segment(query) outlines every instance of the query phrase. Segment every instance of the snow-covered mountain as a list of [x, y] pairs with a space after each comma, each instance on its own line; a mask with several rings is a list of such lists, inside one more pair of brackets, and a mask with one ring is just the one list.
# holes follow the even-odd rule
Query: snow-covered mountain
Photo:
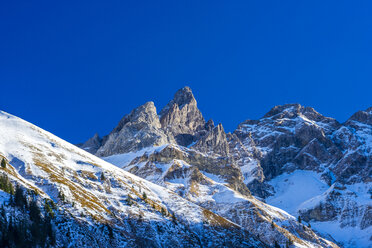
[[331, 118], [324, 117], [313, 109], [296, 104], [276, 106], [259, 120], [248, 120], [240, 124], [233, 133], [225, 133], [222, 124], [215, 125], [212, 120], [205, 121], [190, 88], [186, 87], [177, 92], [174, 97], [158, 114], [154, 104], [149, 102], [135, 109], [123, 118], [110, 134], [101, 138], [96, 134], [79, 148], [21, 119], [0, 111], [0, 246], [34, 247], [43, 244], [58, 247], [285, 247], [371, 247], [372, 233], [372, 174], [372, 108], [358, 112], [342, 124]]
[[[2, 179], [0, 183], [0, 238], [2, 246], [11, 245], [10, 240], [20, 247], [37, 247], [31, 245], [45, 235], [39, 230], [43, 230], [42, 222], [37, 220], [41, 218], [52, 227], [48, 229], [51, 234], [44, 241], [55, 239], [49, 243], [56, 247], [268, 247], [258, 236], [247, 231], [239, 225], [195, 204], [165, 188], [131, 174], [25, 121], [4, 112], [0, 112], [0, 149], [1, 159], [0, 174]], [[18, 184], [14, 197], [13, 191]], [[29, 225], [30, 229], [24, 230]]]
[[248, 149], [257, 151], [253, 157], [258, 160], [263, 173], [263, 177], [258, 177], [248, 183], [249, 188], [253, 194], [266, 200], [270, 204], [285, 210], [294, 216], [301, 216], [303, 220], [310, 222], [314, 229], [322, 233], [330, 235], [346, 247], [371, 247], [372, 231], [372, 137], [372, 108], [358, 112], [342, 125], [333, 119], [323, 116], [310, 107], [304, 107], [298, 104], [291, 104], [275, 107], [259, 120], [248, 120], [240, 124], [234, 133]]
[[[101, 139], [97, 135], [81, 146], [88, 151], [94, 147], [96, 155], [100, 156], [105, 160], [141, 177], [165, 187], [186, 199], [240, 225], [248, 231], [257, 235], [267, 244], [273, 245], [277, 242], [284, 246], [287, 237], [271, 233], [262, 219], [270, 220], [287, 232], [306, 242], [311, 241], [311, 237], [301, 231], [304, 225], [309, 226], [318, 233], [344, 247], [370, 247], [372, 237], [371, 220], [371, 145], [372, 129], [371, 124], [372, 108], [356, 113], [346, 122], [342, 124], [331, 118], [325, 117], [309, 107], [304, 107], [298, 104], [292, 104], [275, 107], [259, 120], [248, 120], [239, 125], [235, 132], [226, 134], [221, 124], [215, 126], [212, 120], [206, 122], [197, 107], [196, 101], [189, 87], [185, 87], [177, 92], [172, 100], [156, 116], [156, 109], [152, 102], [139, 107], [126, 116], [112, 132]], [[302, 225], [295, 221], [293, 216], [302, 219]]]

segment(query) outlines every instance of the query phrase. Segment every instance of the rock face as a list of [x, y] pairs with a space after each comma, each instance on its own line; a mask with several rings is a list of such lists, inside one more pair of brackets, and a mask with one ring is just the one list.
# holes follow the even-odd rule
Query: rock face
[[365, 111], [359, 111], [353, 115], [350, 119], [346, 121], [343, 127], [338, 129], [334, 134], [335, 143], [340, 146], [344, 153], [342, 159], [338, 161], [334, 168], [334, 172], [338, 177], [341, 182], [348, 184], [363, 182], [372, 182], [372, 108], [369, 108]]
[[341, 157], [342, 153], [334, 143], [330, 140], [329, 135], [341, 125], [336, 120], [322, 116], [313, 109], [296, 104], [289, 104], [291, 105], [276, 106], [261, 119], [257, 121], [248, 120], [240, 124], [234, 133], [238, 136], [242, 143], [249, 147], [256, 147], [261, 153], [261, 163], [266, 179], [269, 180], [279, 175], [285, 171], [298, 168], [302, 169], [319, 170], [319, 164], [329, 164]]
[[229, 156], [229, 145], [226, 138], [226, 134], [222, 126], [222, 124], [219, 124], [219, 125], [215, 127], [210, 131], [199, 139], [192, 147], [199, 151], [209, 154], [214, 155], [219, 155], [225, 157]]
[[256, 121], [249, 120], [240, 124], [234, 132], [246, 147], [250, 147], [250, 149], [258, 149], [260, 152], [259, 156], [266, 180], [270, 180], [283, 173], [299, 169], [304, 170], [310, 170], [322, 173], [325, 179], [331, 184], [330, 173], [334, 175], [338, 181], [344, 183], [369, 182], [371, 173], [371, 145], [369, 139], [372, 133], [370, 124], [371, 111], [360, 111], [352, 116], [346, 123], [342, 124], [331, 118], [322, 116], [313, 109], [296, 104], [276, 106], [261, 119]]
[[106, 156], [134, 151], [151, 146], [156, 146], [172, 142], [174, 137], [165, 134], [161, 127], [157, 113], [153, 102], [149, 102], [135, 109], [129, 114], [123, 117], [116, 128], [107, 136], [103, 139], [101, 147], [97, 150], [96, 154], [99, 156]]
[[160, 120], [162, 128], [168, 133], [172, 134], [175, 138], [178, 144], [183, 146], [187, 146], [193, 142], [205, 132], [205, 121], [201, 113], [197, 107], [197, 103], [189, 87], [184, 87], [176, 92], [173, 99], [164, 107], [160, 113]]

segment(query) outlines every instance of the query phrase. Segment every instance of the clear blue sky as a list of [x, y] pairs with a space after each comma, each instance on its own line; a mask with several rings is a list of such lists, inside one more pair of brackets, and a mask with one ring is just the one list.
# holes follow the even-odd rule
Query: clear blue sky
[[147, 101], [153, 100], [159, 110], [172, 98], [176, 90], [187, 84], [192, 88], [200, 108], [207, 119], [212, 118], [217, 122], [222, 122], [228, 131], [232, 131], [242, 120], [260, 118], [275, 105], [297, 102], [314, 108], [323, 114], [344, 121], [356, 111], [372, 106], [372, 1], [364, 1], [173, 1], [88, 1], [0, 1], [0, 109], [21, 117], [73, 143], [83, 141], [97, 132], [101, 135], [109, 133], [125, 113]]

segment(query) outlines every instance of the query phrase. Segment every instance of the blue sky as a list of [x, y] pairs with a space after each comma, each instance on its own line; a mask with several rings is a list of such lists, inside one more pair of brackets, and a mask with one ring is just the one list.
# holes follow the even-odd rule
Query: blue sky
[[147, 101], [153, 100], [159, 110], [171, 99], [176, 90], [186, 85], [190, 86], [206, 119], [213, 118], [215, 123], [222, 122], [227, 131], [232, 131], [242, 120], [259, 118], [276, 105], [295, 102], [313, 107], [321, 113], [335, 118], [342, 122], [355, 112], [372, 106], [372, 1], [101, 1], [0, 1], [0, 109], [23, 118], [73, 143], [83, 141], [97, 132], [101, 135], [108, 133], [126, 113]]

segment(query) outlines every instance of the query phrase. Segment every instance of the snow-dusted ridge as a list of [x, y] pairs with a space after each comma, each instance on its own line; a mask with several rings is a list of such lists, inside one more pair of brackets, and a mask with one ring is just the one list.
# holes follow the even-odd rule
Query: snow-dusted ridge
[[[116, 167], [86, 152], [48, 132], [41, 129], [25, 121], [4, 112], [0, 112], [0, 154], [6, 158], [8, 162], [7, 168], [0, 168], [1, 173], [6, 173], [12, 181], [36, 192], [43, 198], [51, 198], [57, 205], [55, 224], [57, 232], [57, 246], [68, 244], [78, 247], [96, 247], [100, 246], [117, 247], [169, 246], [175, 247], [192, 246], [220, 246], [224, 243], [237, 245], [239, 247], [258, 247], [265, 246], [260, 240], [244, 231], [237, 225], [195, 204], [160, 186], [154, 184]], [[111, 225], [114, 230], [114, 240], [108, 241], [108, 236], [100, 232], [99, 225]], [[223, 239], [211, 240], [217, 233], [222, 236], [231, 235], [229, 241]], [[7, 194], [1, 193], [1, 201], [6, 203]], [[66, 227], [71, 234], [65, 237]], [[78, 235], [83, 229], [86, 235]], [[64, 194], [63, 200], [58, 196]]]

